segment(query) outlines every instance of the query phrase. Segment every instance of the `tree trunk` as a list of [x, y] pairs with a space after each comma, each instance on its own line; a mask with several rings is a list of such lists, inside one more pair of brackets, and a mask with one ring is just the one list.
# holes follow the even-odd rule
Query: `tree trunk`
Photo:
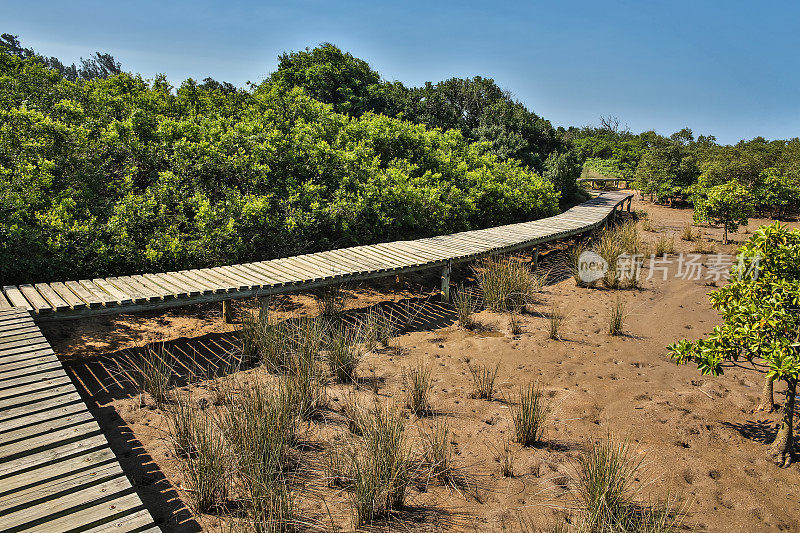
[[773, 380], [770, 378], [765, 378], [765, 382], [763, 388], [761, 397], [760, 402], [757, 408], [758, 411], [765, 411], [769, 413], [774, 412], [775, 408], [773, 397]]
[[786, 467], [790, 466], [792, 462], [793, 440], [793, 417], [797, 382], [797, 378], [790, 378], [786, 380], [787, 384], [786, 398], [783, 407], [781, 417], [781, 424], [775, 439], [773, 442], [770, 454], [775, 464], [781, 467]]

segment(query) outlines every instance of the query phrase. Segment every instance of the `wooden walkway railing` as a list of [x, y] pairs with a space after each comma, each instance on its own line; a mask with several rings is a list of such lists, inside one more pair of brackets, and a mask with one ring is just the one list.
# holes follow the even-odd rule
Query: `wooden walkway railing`
[[98, 424], [90, 413], [49, 345], [25, 308], [0, 309], [0, 531], [11, 533], [27, 531], [56, 533], [70, 531], [155, 532], [159, 531], [119, 464]]
[[362, 280], [426, 269], [443, 268], [443, 293], [446, 299], [449, 292], [449, 270], [453, 264], [469, 261], [485, 255], [505, 253], [595, 230], [627, 202], [630, 210], [631, 193], [606, 192], [557, 216], [529, 222], [408, 241], [399, 241], [341, 249], [253, 263], [160, 273], [58, 282], [4, 286], [0, 298], [0, 308], [15, 306], [26, 308], [37, 321], [51, 319], [74, 318], [98, 314], [116, 314], [257, 296], [308, 289], [341, 282]]

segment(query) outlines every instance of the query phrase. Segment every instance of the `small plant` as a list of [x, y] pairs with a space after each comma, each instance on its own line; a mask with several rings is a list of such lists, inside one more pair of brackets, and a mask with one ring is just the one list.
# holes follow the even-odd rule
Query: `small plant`
[[186, 457], [194, 453], [196, 449], [194, 438], [197, 413], [190, 403], [190, 399], [186, 396], [178, 396], [167, 417], [169, 432], [173, 445], [174, 454], [178, 457]]
[[470, 329], [474, 327], [474, 320], [472, 316], [477, 311], [477, 302], [475, 297], [472, 292], [464, 289], [463, 284], [457, 290], [453, 298], [453, 303], [457, 317], [458, 325], [465, 329]]
[[511, 404], [510, 408], [514, 427], [515, 441], [524, 446], [532, 446], [540, 442], [543, 435], [545, 422], [549, 413], [549, 407], [540, 387], [535, 384], [529, 384], [521, 388], [517, 401]]
[[429, 394], [432, 387], [431, 370], [420, 361], [415, 368], [403, 369], [403, 378], [406, 388], [408, 389], [406, 406], [417, 416], [421, 416], [427, 413], [429, 409]]
[[662, 256], [666, 254], [674, 254], [675, 250], [675, 244], [674, 237], [670, 236], [662, 235], [656, 241], [654, 247], [654, 251], [657, 256]]
[[675, 500], [668, 499], [663, 503], [652, 505], [642, 505], [633, 501], [633, 484], [644, 457], [636, 453], [627, 440], [618, 444], [609, 437], [591, 441], [586, 452], [582, 455], [579, 462], [576, 489], [577, 498], [582, 510], [579, 530], [592, 532], [619, 531], [643, 531], [656, 533], [678, 531], [680, 512], [675, 507]]
[[484, 260], [480, 269], [476, 269], [476, 273], [486, 306], [493, 311], [502, 311], [517, 310], [532, 302], [546, 281], [546, 276], [534, 273], [528, 264], [508, 258], [499, 259], [490, 257]]
[[146, 354], [142, 356], [138, 368], [140, 376], [140, 387], [142, 392], [147, 392], [155, 400], [156, 404], [160, 406], [167, 401], [172, 378], [174, 372], [170, 362], [173, 356], [163, 344], [156, 349], [148, 347]]
[[564, 315], [560, 308], [560, 304], [553, 302], [550, 307], [549, 320], [549, 338], [555, 340], [561, 340], [561, 327], [564, 320]]
[[643, 231], [650, 232], [655, 232], [656, 230], [652, 224], [649, 218], [644, 218], [641, 222], [640, 224]]
[[369, 414], [368, 409], [362, 406], [355, 395], [350, 394], [343, 401], [342, 411], [348, 423], [348, 430], [355, 435], [363, 435], [368, 422], [367, 418]]
[[425, 460], [430, 469], [431, 475], [439, 480], [446, 485], [455, 486], [458, 482], [457, 470], [453, 463], [453, 456], [451, 444], [451, 432], [445, 419], [437, 417], [433, 422], [429, 431], [423, 433], [423, 438], [425, 446]]
[[323, 345], [325, 332], [322, 321], [316, 318], [311, 319], [294, 320], [289, 329], [290, 334], [287, 342], [289, 347], [287, 387], [291, 402], [296, 406], [301, 417], [308, 420], [325, 402], [326, 395], [324, 374], [320, 367], [319, 354]]
[[338, 323], [343, 317], [347, 303], [351, 297], [345, 286], [340, 284], [325, 287], [317, 292], [316, 299], [319, 314], [324, 318]]
[[348, 487], [354, 513], [355, 527], [359, 527], [402, 507], [410, 480], [409, 452], [405, 440], [405, 420], [401, 410], [377, 405], [369, 411], [364, 430], [363, 442], [356, 446], [350, 446], [343, 450]]
[[609, 327], [609, 334], [613, 336], [618, 336], [623, 334], [623, 329], [625, 317], [625, 301], [618, 295], [612, 307], [611, 311]]
[[509, 325], [512, 335], [521, 335], [523, 332], [523, 330], [519, 311], [513, 309], [510, 313], [509, 321]]
[[503, 440], [503, 446], [496, 453], [495, 459], [500, 465], [501, 475], [506, 478], [510, 478], [514, 476], [514, 450], [512, 441], [509, 437]]
[[716, 246], [713, 242], [707, 241], [699, 237], [695, 242], [695, 243], [692, 249], [692, 253], [703, 254], [711, 254], [716, 253]]
[[331, 371], [338, 381], [342, 383], [350, 383], [356, 380], [356, 370], [362, 355], [361, 347], [363, 343], [362, 332], [360, 328], [347, 327], [343, 322], [332, 326], [328, 341], [327, 359]]
[[589, 248], [585, 242], [580, 242], [570, 248], [568, 256], [570, 271], [577, 286], [580, 287], [585, 287], [591, 285], [583, 280], [581, 275], [580, 260], [582, 254], [589, 249]]
[[694, 241], [700, 238], [699, 231], [695, 232], [691, 223], [687, 223], [684, 227], [681, 234], [681, 239], [685, 241]]
[[494, 395], [495, 383], [499, 370], [499, 362], [492, 370], [489, 366], [479, 365], [468, 365], [473, 381], [473, 391], [472, 396], [481, 399], [492, 400]]
[[607, 264], [607, 268], [602, 279], [605, 286], [609, 288], [618, 288], [620, 283], [620, 277], [618, 274], [618, 259], [625, 251], [616, 233], [612, 230], [605, 230], [602, 234], [594, 250]]
[[227, 497], [229, 486], [229, 463], [224, 442], [209, 415], [205, 414], [200, 414], [193, 419], [193, 440], [195, 451], [182, 462], [185, 481], [194, 509], [199, 513], [207, 513], [220, 507]]

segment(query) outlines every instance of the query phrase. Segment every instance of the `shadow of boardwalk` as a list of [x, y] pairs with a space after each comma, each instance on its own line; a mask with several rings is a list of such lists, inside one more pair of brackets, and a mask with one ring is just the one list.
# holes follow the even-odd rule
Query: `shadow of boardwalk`
[[[149, 356], [168, 358], [167, 362], [173, 370], [173, 386], [180, 387], [203, 380], [226, 376], [243, 368], [237, 332], [213, 333], [191, 338], [184, 337], [162, 342], [118, 350], [99, 357], [73, 358], [62, 363], [91, 412], [100, 425], [120, 463], [156, 522], [164, 531], [186, 533], [203, 530], [182, 501], [178, 493], [110, 402], [135, 397], [139, 392], [139, 370]], [[380, 308], [383, 313], [394, 318], [401, 332], [433, 330], [455, 323], [456, 315], [451, 305], [439, 301], [437, 297], [416, 297], [348, 311], [343, 317], [346, 322], [355, 323], [372, 309]]]

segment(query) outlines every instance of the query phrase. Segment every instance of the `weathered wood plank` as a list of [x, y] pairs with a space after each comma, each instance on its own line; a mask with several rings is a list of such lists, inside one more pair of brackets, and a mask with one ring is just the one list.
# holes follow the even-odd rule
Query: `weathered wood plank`
[[89, 280], [82, 280], [78, 281], [70, 281], [65, 283], [88, 304], [90, 309], [94, 309], [102, 306], [111, 307], [118, 305], [116, 300]]
[[64, 283], [58, 282], [54, 282], [49, 285], [67, 304], [72, 310], [78, 310], [86, 308], [87, 304]]
[[39, 283], [34, 286], [37, 291], [49, 304], [56, 312], [65, 310], [70, 307], [50, 286], [49, 284], [43, 283]]
[[53, 309], [46, 299], [40, 295], [33, 285], [28, 284], [18, 285], [18, 288], [35, 312], [43, 315], [52, 313]]
[[112, 297], [117, 304], [123, 306], [132, 304], [133, 300], [131, 296], [124, 293], [118, 289], [111, 283], [105, 279], [97, 278], [92, 281], [94, 285], [103, 291], [108, 295]]

